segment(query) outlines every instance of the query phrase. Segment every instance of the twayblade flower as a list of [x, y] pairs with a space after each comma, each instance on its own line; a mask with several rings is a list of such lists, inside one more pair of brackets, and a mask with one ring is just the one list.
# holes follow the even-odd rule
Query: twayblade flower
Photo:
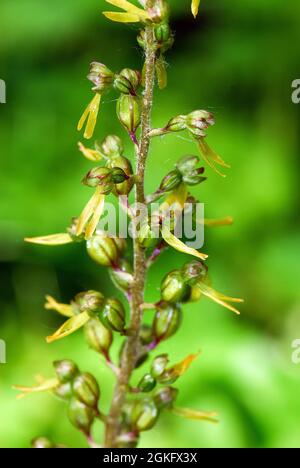
[[208, 267], [201, 262], [193, 261], [186, 264], [182, 269], [182, 275], [190, 285], [192, 289], [191, 300], [195, 301], [200, 299], [202, 295], [206, 296], [215, 302], [232, 311], [239, 315], [240, 313], [238, 309], [231, 305], [231, 303], [240, 303], [245, 302], [240, 298], [231, 297], [217, 291], [208, 285], [209, 280], [208, 273]]
[[[183, 253], [194, 256], [202, 260], [207, 260], [208, 255], [197, 251], [197, 250], [186, 245], [172, 233], [170, 228], [166, 223], [162, 222], [161, 230], [161, 234], [165, 242], [176, 250]], [[159, 208], [161, 213], [164, 218], [164, 214], [170, 212], [175, 206], [175, 210], [182, 211], [188, 195], [188, 192], [185, 184], [181, 184], [178, 188], [169, 194]], [[176, 213], [175, 216], [176, 219]]]
[[81, 131], [86, 122], [86, 126], [84, 134], [85, 139], [89, 139], [93, 136], [96, 124], [100, 106], [101, 98], [102, 94], [113, 85], [114, 73], [105, 65], [101, 63], [97, 62], [92, 62], [90, 66], [90, 72], [87, 77], [94, 85], [92, 89], [96, 94], [85, 110], [82, 116], [79, 121], [77, 128], [78, 131]]

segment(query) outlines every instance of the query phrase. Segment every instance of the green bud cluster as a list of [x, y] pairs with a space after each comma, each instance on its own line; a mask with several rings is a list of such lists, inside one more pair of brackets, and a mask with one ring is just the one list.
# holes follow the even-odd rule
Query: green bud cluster
[[96, 380], [91, 374], [86, 372], [82, 373], [73, 361], [70, 360], [54, 361], [54, 367], [59, 383], [55, 391], [55, 394], [66, 401], [68, 406], [68, 416], [71, 423], [77, 428], [87, 435], [89, 435], [91, 427], [98, 413], [98, 403], [100, 396], [100, 391], [99, 386]]

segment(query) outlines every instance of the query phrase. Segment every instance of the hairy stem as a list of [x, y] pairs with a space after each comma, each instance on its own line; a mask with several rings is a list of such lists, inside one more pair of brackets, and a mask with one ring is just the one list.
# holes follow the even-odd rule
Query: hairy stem
[[[144, 250], [136, 238], [134, 241], [134, 281], [132, 290], [130, 331], [125, 346], [122, 356], [119, 375], [117, 381], [114, 391], [112, 402], [106, 426], [105, 441], [105, 447], [113, 448], [117, 446], [117, 440], [120, 430], [119, 426], [122, 409], [128, 389], [131, 375], [135, 367], [138, 355], [139, 339], [139, 333], [141, 325], [142, 311], [141, 305], [144, 303], [144, 290], [147, 266]], [[141, 135], [137, 153], [137, 166], [136, 173], [137, 177], [135, 199], [136, 203], [145, 203], [144, 185], [145, 169], [150, 143], [149, 132], [151, 129], [151, 114], [153, 99], [153, 93], [155, 73], [155, 60], [154, 33], [151, 25], [146, 27], [145, 34], [145, 87], [142, 106]]]

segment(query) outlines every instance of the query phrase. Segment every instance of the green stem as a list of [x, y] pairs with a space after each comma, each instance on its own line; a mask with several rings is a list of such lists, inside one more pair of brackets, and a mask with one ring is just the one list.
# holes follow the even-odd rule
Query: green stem
[[[139, 243], [138, 239], [134, 239], [134, 281], [132, 291], [130, 333], [127, 339], [122, 356], [119, 375], [115, 387], [111, 406], [106, 426], [105, 437], [105, 447], [109, 448], [113, 448], [118, 445], [117, 441], [120, 431], [120, 419], [122, 410], [129, 387], [130, 378], [135, 367], [138, 356], [139, 340], [139, 335], [142, 317], [142, 311], [141, 306], [144, 302], [144, 295], [145, 281], [147, 268], [146, 263], [145, 252]], [[155, 74], [155, 58], [154, 35], [153, 27], [149, 24], [145, 29], [145, 89], [143, 97], [141, 124], [141, 136], [137, 152], [137, 164], [136, 173], [137, 177], [135, 199], [135, 203], [145, 203], [144, 183], [146, 162], [149, 150], [150, 142], [149, 133], [151, 129], [151, 115], [153, 100], [153, 93]]]

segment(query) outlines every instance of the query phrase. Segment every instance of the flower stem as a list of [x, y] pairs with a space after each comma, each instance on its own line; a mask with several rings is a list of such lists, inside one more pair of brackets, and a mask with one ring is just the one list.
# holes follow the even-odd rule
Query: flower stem
[[[144, 303], [144, 292], [146, 273], [147, 269], [145, 253], [138, 240], [134, 238], [134, 280], [132, 289], [131, 310], [131, 320], [129, 329], [129, 333], [122, 356], [119, 375], [117, 381], [114, 392], [105, 432], [105, 447], [110, 448], [115, 448], [118, 444], [118, 438], [120, 431], [120, 418], [123, 406], [129, 386], [130, 378], [135, 367], [138, 356], [139, 338], [139, 334], [141, 325], [142, 313], [141, 305]], [[141, 136], [137, 151], [137, 167], [136, 171], [137, 179], [136, 184], [135, 203], [145, 203], [144, 183], [146, 162], [149, 150], [150, 141], [149, 134], [151, 127], [151, 115], [153, 100], [153, 94], [155, 74], [155, 58], [154, 35], [153, 27], [149, 24], [145, 29], [145, 87], [142, 106], [141, 131]], [[151, 6], [152, 0], [148, 1]]]

